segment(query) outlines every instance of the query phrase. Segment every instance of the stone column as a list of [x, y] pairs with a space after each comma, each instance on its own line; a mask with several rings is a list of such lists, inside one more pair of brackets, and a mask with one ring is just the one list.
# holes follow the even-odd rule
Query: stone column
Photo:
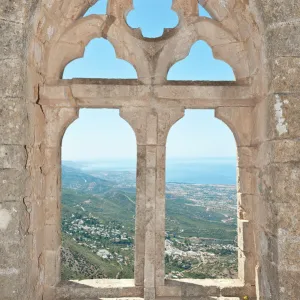
[[167, 135], [170, 128], [174, 123], [184, 115], [183, 109], [179, 108], [173, 108], [156, 110], [148, 107], [146, 108], [123, 108], [121, 111], [121, 116], [130, 123], [136, 134], [138, 149], [138, 160], [137, 181], [136, 226], [135, 277], [136, 285], [141, 285], [144, 281], [144, 299], [155, 299], [156, 294], [155, 291], [156, 286], [164, 285], [164, 278], [165, 224], [165, 148]]
[[120, 111], [120, 116], [130, 124], [136, 134], [137, 146], [137, 166], [136, 189], [136, 208], [135, 241], [135, 263], [134, 268], [135, 286], [143, 286], [144, 284], [145, 249], [145, 229], [146, 219], [145, 215], [146, 195], [146, 179], [147, 175], [146, 168], [146, 142], [147, 120], [147, 112], [145, 108], [131, 107], [133, 108], [122, 108]]
[[56, 108], [43, 106], [43, 111], [46, 119], [44, 148], [45, 160], [42, 168], [42, 172], [45, 178], [45, 193], [43, 201], [44, 203], [44, 213], [45, 217], [44, 222], [44, 242], [45, 278], [45, 299], [52, 299], [52, 294], [54, 291], [54, 287], [60, 282], [60, 267], [61, 245], [61, 161], [61, 141], [66, 129], [72, 121], [74, 121], [78, 116], [78, 109], [74, 108]]
[[180, 119], [184, 116], [184, 109], [181, 107], [169, 108], [160, 108], [158, 112], [157, 121], [157, 136], [156, 159], [156, 286], [163, 286], [165, 277], [165, 222], [166, 218], [165, 203], [165, 184], [166, 186], [165, 177], [166, 155], [166, 144], [169, 131], [174, 124]]

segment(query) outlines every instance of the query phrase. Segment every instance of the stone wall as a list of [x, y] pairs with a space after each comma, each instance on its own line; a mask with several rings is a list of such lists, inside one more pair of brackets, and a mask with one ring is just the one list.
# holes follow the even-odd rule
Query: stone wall
[[[241, 233], [248, 226], [250, 234], [242, 239], [250, 241], [241, 252], [256, 269], [255, 281], [257, 299], [299, 300], [300, 290], [300, 182], [300, 149], [299, 145], [300, 93], [299, 69], [300, 63], [300, 3], [296, 1], [272, 0], [245, 0], [219, 1], [204, 1], [206, 7], [221, 25], [239, 41], [235, 48], [238, 52], [242, 43], [245, 50], [241, 62], [247, 61], [247, 67], [230, 60], [226, 47], [211, 42], [215, 55], [231, 64], [241, 85], [247, 84], [247, 80], [251, 78], [251, 92], [241, 86], [238, 94], [225, 87], [220, 90], [202, 86], [201, 93], [214, 90], [212, 99], [200, 105], [194, 99], [199, 92], [190, 86], [183, 88], [164, 86], [164, 77], [170, 64], [186, 55], [188, 49], [184, 49], [170, 62], [168, 48], [160, 56], [159, 67], [152, 65], [151, 53], [147, 56], [140, 52], [136, 57], [124, 50], [122, 37], [115, 28], [110, 33], [121, 42], [115, 45], [118, 55], [130, 61], [137, 69], [141, 83], [140, 87], [134, 86], [134, 93], [139, 96], [141, 102], [133, 104], [143, 108], [139, 114], [130, 107], [122, 107], [122, 116], [135, 128], [144, 128], [139, 145], [140, 169], [145, 168], [147, 174], [141, 173], [141, 186], [153, 184], [151, 172], [157, 172], [156, 176], [164, 176], [164, 170], [155, 166], [163, 160], [165, 132], [182, 114], [180, 107], [215, 108], [217, 116], [229, 125], [239, 141], [240, 171], [239, 201], [246, 207], [240, 222]], [[81, 107], [75, 100], [85, 97], [74, 84], [69, 87], [55, 87], [65, 65], [69, 60], [81, 55], [85, 47], [75, 47], [76, 42], [62, 53], [59, 43], [68, 43], [80, 34], [80, 26], [73, 32], [67, 30], [94, 1], [75, 0], [65, 1], [44, 1], [0, 0], [0, 25], [1, 39], [0, 52], [1, 76], [0, 80], [1, 116], [0, 174], [2, 186], [0, 200], [0, 300], [55, 300], [55, 287], [59, 280], [59, 202], [60, 185], [52, 182], [59, 182], [60, 158], [60, 139], [66, 127], [77, 115], [77, 108], [96, 105], [87, 101]], [[145, 298], [176, 297], [191, 295], [209, 299], [207, 295], [231, 295], [225, 288], [212, 284], [207, 287], [181, 287], [163, 284], [160, 261], [148, 252], [149, 259], [142, 273], [136, 272], [137, 287], [144, 285]], [[108, 105], [120, 107], [125, 103], [116, 96], [126, 93], [131, 94], [130, 88], [123, 84], [112, 100], [110, 88], [99, 82], [100, 90], [95, 91], [106, 96], [106, 102], [98, 105], [104, 107]], [[162, 246], [160, 235], [164, 225], [149, 222], [147, 230], [140, 233], [141, 240], [148, 241], [150, 249], [156, 248], [151, 237], [156, 231], [158, 244]], [[175, 1], [175, 8], [192, 15], [195, 8], [195, 0]], [[151, 97], [168, 100], [167, 110], [157, 101], [146, 107], [145, 103], [154, 84], [158, 91]], [[130, 6], [130, 1], [111, 1], [110, 12], [118, 17], [122, 7]], [[200, 37], [192, 36], [190, 41], [184, 34], [170, 45], [172, 50], [181, 41], [190, 43]], [[154, 186], [159, 196], [148, 204], [148, 212], [159, 198], [163, 198], [163, 187]], [[207, 35], [199, 29], [201, 38], [216, 41], [213, 29], [209, 29]], [[144, 113], [148, 116], [148, 124], [137, 124], [135, 116]], [[251, 266], [249, 272], [240, 267], [250, 287], [253, 276]], [[243, 114], [235, 107], [246, 93], [243, 105], [249, 106]], [[162, 135], [152, 126], [160, 119], [168, 124], [162, 124]], [[130, 46], [135, 46], [136, 38], [128, 37]], [[98, 30], [102, 18], [93, 19]], [[139, 265], [145, 264], [143, 256], [137, 260]], [[181, 105], [173, 107], [176, 96]], [[99, 33], [91, 32], [88, 38], [96, 37]], [[142, 63], [137, 63], [137, 57], [143, 57]], [[61, 109], [52, 107], [61, 103]], [[245, 125], [244, 115], [249, 116]], [[227, 9], [221, 9], [226, 1]], [[210, 292], [215, 289], [215, 294], [204, 294]], [[48, 87], [54, 84], [54, 91]], [[225, 102], [230, 108], [223, 108]], [[95, 291], [89, 293], [95, 298]], [[140, 251], [145, 252], [142, 244]], [[151, 193], [151, 188], [144, 192]]]
[[26, 67], [28, 43], [31, 25], [30, 20], [34, 15], [34, 1], [10, 1], [2, 0], [0, 4], [0, 33], [1, 37], [0, 56], [1, 71], [0, 76], [0, 150], [0, 180], [1, 184], [0, 205], [0, 299], [31, 299], [29, 290], [37, 285], [37, 279], [30, 280], [31, 273], [30, 268], [32, 261], [31, 248], [33, 241], [29, 233], [30, 209], [27, 205], [28, 196], [27, 189], [30, 174], [26, 169], [28, 157], [27, 147], [31, 142], [27, 104], [28, 97]]
[[300, 225], [299, 221], [300, 205], [300, 164], [299, 140], [300, 132], [299, 119], [300, 101], [299, 59], [300, 53], [300, 1], [257, 1], [257, 11], [260, 16], [264, 30], [264, 44], [267, 85], [267, 92], [265, 100], [266, 112], [264, 119], [265, 134], [264, 141], [260, 148], [260, 162], [262, 166], [259, 176], [259, 187], [261, 195], [257, 208], [258, 217], [260, 224], [258, 238], [259, 249], [258, 253], [262, 264], [258, 270], [260, 296], [264, 299], [298, 299], [300, 290], [300, 259], [299, 255], [300, 243], [299, 235]]

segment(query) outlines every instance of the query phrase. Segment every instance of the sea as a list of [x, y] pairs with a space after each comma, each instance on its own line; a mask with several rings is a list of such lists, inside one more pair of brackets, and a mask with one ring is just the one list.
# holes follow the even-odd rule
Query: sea
[[[236, 158], [229, 158], [224, 158], [182, 158], [178, 159], [176, 158], [167, 160], [166, 167], [166, 182], [171, 183], [209, 184], [217, 184], [232, 185], [236, 184], [236, 171], [237, 163]], [[136, 172], [136, 160], [122, 159], [124, 160], [106, 160], [84, 161], [63, 161], [63, 164], [72, 167], [79, 168], [83, 171], [117, 171]]]

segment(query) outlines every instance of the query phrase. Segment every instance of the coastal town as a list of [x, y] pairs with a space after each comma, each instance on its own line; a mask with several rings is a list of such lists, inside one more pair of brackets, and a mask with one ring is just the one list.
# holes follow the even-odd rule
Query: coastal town
[[[173, 183], [168, 183], [166, 189], [166, 213], [165, 254], [166, 278], [233, 278], [237, 277], [236, 214], [236, 193], [235, 186], [225, 185], [208, 185]], [[115, 266], [115, 270], [110, 272], [101, 271], [100, 277], [107, 278], [114, 277], [133, 278], [134, 254], [135, 202], [134, 185], [125, 173], [120, 181], [121, 172], [117, 173], [118, 184], [114, 185], [111, 180], [115, 174], [110, 174], [105, 177], [107, 181], [102, 181], [98, 178], [78, 172], [79, 180], [74, 178], [64, 187], [63, 194], [63, 211], [62, 220], [63, 240], [67, 241], [63, 246], [63, 255], [62, 260], [66, 268], [73, 269], [72, 278], [76, 280], [76, 260], [85, 265], [91, 264], [91, 256], [101, 264]], [[93, 278], [93, 274], [86, 271], [85, 278]], [[72, 256], [72, 251], [79, 252]], [[81, 255], [86, 257], [78, 260]], [[89, 252], [89, 256], [84, 254]]]

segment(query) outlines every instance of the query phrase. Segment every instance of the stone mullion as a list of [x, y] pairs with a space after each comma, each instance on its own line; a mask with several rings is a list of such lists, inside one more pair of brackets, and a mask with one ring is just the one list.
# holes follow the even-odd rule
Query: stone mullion
[[[168, 132], [171, 126], [179, 119], [183, 116], [183, 109], [179, 107], [162, 108], [159, 112], [149, 107], [125, 107], [121, 109], [121, 116], [130, 123], [136, 134], [138, 147], [137, 194], [136, 237], [136, 250], [135, 275], [136, 285], [142, 282], [141, 270], [144, 261], [144, 276], [144, 299], [155, 299], [156, 295], [156, 287], [164, 285], [164, 278], [165, 272], [164, 263], [165, 241], [165, 148]], [[141, 252], [144, 248], [144, 258]]]
[[157, 139], [158, 135], [157, 131], [158, 127], [157, 126], [158, 120], [157, 111], [150, 108], [148, 108], [146, 114], [146, 125], [145, 127], [146, 131], [145, 135], [146, 153], [146, 199], [145, 216], [146, 220], [145, 229], [145, 260], [144, 279], [144, 297], [146, 300], [155, 299], [156, 291], [156, 220], [156, 190], [157, 180], [156, 176], [157, 166]]
[[156, 260], [155, 253], [155, 225], [156, 221], [155, 217], [156, 193], [156, 161], [157, 127], [157, 117], [156, 112], [146, 107], [125, 107], [120, 110], [120, 114], [132, 127], [135, 132], [137, 141], [137, 165], [136, 198], [136, 218], [135, 261], [135, 281], [136, 285], [144, 285], [144, 299], [155, 299], [155, 293]]
[[135, 255], [134, 270], [135, 286], [144, 286], [144, 280], [145, 246], [145, 220], [144, 216], [145, 212], [146, 194], [145, 195], [146, 185], [146, 146], [142, 145], [137, 145], [137, 171], [136, 184], [136, 205], [135, 228]]
[[144, 299], [155, 299], [155, 289], [156, 267], [156, 154], [156, 145], [146, 145], [146, 194], [145, 217], [146, 221], [145, 228], [145, 253], [144, 286], [145, 292]]
[[166, 154], [166, 145], [157, 145], [157, 163], [156, 176], [157, 180], [156, 185], [156, 279], [156, 286], [163, 286], [165, 279], [165, 222], [166, 218], [165, 195], [165, 176]]
[[156, 162], [156, 212], [155, 210], [156, 218], [155, 230], [156, 248], [156, 273], [155, 282], [156, 288], [160, 287], [165, 285], [165, 226], [166, 218], [165, 187], [166, 183], [165, 178], [166, 154], [166, 143], [168, 134], [171, 127], [180, 119], [184, 116], [184, 110], [180, 105], [176, 107], [163, 108], [158, 112], [157, 133]]

